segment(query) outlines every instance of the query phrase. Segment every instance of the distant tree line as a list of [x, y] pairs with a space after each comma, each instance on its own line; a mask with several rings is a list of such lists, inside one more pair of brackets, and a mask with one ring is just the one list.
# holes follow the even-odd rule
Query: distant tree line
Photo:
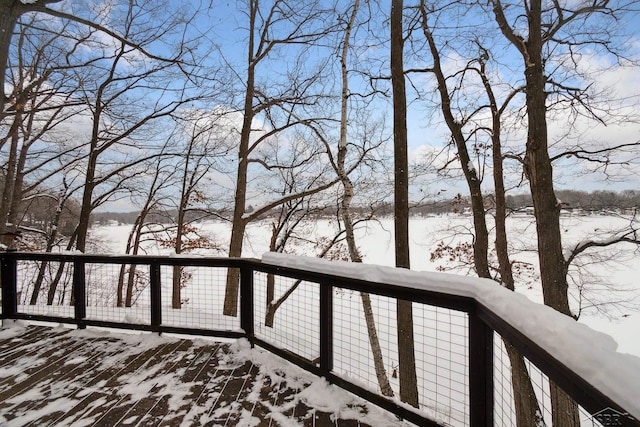
[[[577, 190], [556, 190], [561, 209], [570, 210], [580, 209], [585, 212], [597, 212], [609, 210], [632, 209], [640, 209], [640, 191], [634, 190], [613, 191], [608, 190], [581, 191]], [[462, 213], [471, 206], [469, 198], [458, 194], [454, 198], [424, 201], [410, 205], [410, 216], [438, 215], [453, 213]], [[107, 212], [96, 212], [92, 214], [92, 223], [96, 225], [123, 224], [133, 224], [139, 211], [121, 212]], [[393, 214], [393, 204], [381, 202], [373, 206], [352, 205], [350, 210], [359, 217], [364, 217], [373, 213], [377, 216], [388, 216]], [[506, 206], [509, 211], [519, 211], [525, 208], [533, 206], [531, 194], [525, 193], [506, 196]], [[202, 210], [193, 210], [187, 214], [189, 219], [212, 220], [228, 217], [229, 212], [222, 211], [210, 212]], [[161, 223], [169, 218], [177, 218], [177, 209], [161, 213], [151, 214], [148, 221]], [[308, 218], [313, 219], [329, 219], [335, 216], [335, 208], [325, 207], [316, 211]], [[36, 218], [40, 216], [46, 216], [46, 211], [41, 212], [38, 205], [32, 204], [26, 213], [28, 218]], [[489, 210], [493, 205], [493, 194], [488, 194], [485, 198], [484, 207]], [[281, 213], [277, 209], [272, 212], [261, 217], [263, 219], [273, 218]]]
[[[562, 209], [581, 209], [587, 211], [598, 211], [610, 209], [631, 209], [640, 207], [640, 191], [634, 190], [624, 190], [619, 192], [607, 190], [597, 190], [589, 192], [574, 190], [557, 190], [556, 194]], [[520, 209], [525, 207], [532, 206], [531, 194], [520, 194], [518, 195], [507, 195], [506, 198], [507, 207], [512, 210]]]

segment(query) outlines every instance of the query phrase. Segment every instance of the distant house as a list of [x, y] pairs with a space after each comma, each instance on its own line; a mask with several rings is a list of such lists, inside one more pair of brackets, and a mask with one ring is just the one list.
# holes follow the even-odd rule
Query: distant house
[[513, 214], [515, 215], [513, 216], [533, 216], [534, 214], [534, 207], [532, 206], [529, 206], [521, 208], [515, 210]]

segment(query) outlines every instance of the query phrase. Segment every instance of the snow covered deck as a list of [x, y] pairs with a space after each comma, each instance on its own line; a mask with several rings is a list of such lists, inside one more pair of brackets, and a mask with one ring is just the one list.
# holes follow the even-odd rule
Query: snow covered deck
[[0, 330], [0, 425], [7, 426], [206, 426], [269, 426], [292, 425], [317, 426], [403, 426], [408, 425], [379, 409], [272, 355], [251, 348], [245, 340], [224, 343], [194, 339], [181, 339], [150, 334], [115, 334], [93, 330], [76, 330], [27, 325], [16, 323]]

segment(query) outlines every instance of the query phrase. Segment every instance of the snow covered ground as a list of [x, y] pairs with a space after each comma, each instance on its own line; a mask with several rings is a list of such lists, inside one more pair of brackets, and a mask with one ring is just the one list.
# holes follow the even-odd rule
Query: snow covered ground
[[[640, 257], [631, 245], [621, 245], [615, 250], [598, 250], [611, 258], [607, 262], [591, 264], [591, 258], [586, 259], [583, 275], [586, 282], [585, 294], [599, 301], [624, 301], [624, 304], [611, 304], [595, 308], [586, 308], [581, 312], [580, 322], [612, 336], [618, 344], [618, 351], [640, 356], [640, 287], [636, 277], [640, 269]], [[436, 271], [440, 264], [431, 260], [431, 254], [439, 241], [450, 244], [459, 240], [454, 231], [463, 232], [471, 227], [471, 217], [449, 215], [424, 218], [414, 218], [410, 220], [411, 258], [412, 269], [419, 271]], [[585, 216], [566, 217], [562, 219], [563, 243], [566, 250], [587, 239], [601, 240], [607, 238], [609, 232], [628, 225], [628, 220], [613, 216], [591, 215]], [[393, 266], [393, 219], [383, 219], [358, 229], [357, 241], [366, 263], [389, 266]], [[536, 265], [535, 230], [530, 216], [510, 218], [508, 224], [513, 250], [512, 259]], [[267, 251], [270, 237], [270, 223], [267, 221], [248, 225], [243, 256], [260, 258]], [[94, 236], [105, 242], [104, 250], [111, 253], [123, 253], [130, 226], [101, 226], [93, 230]], [[203, 252], [209, 255], [223, 256], [230, 230], [229, 223], [212, 222], [201, 225], [223, 250]], [[305, 225], [304, 235], [312, 240], [322, 237], [333, 236], [334, 226], [330, 220], [320, 220]], [[535, 276], [524, 275], [516, 290], [536, 302], [542, 302], [541, 290]], [[314, 256], [314, 248], [301, 245], [296, 248], [296, 254]], [[154, 253], [168, 253], [165, 250], [148, 246], [147, 251]], [[573, 287], [573, 294], [575, 303], [579, 295]], [[577, 310], [577, 302], [573, 308]]]

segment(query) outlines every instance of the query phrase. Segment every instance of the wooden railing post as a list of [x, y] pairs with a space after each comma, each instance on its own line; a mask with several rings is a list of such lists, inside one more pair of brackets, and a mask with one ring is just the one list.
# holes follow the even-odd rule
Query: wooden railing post
[[86, 286], [85, 265], [84, 261], [78, 258], [74, 258], [73, 265], [73, 281], [72, 286], [73, 290], [74, 312], [74, 319], [79, 329], [85, 329], [86, 326], [84, 322], [86, 315]]
[[247, 338], [253, 346], [255, 336], [254, 325], [254, 270], [251, 268], [245, 266], [240, 268], [240, 323], [241, 327], [244, 331]]
[[494, 391], [493, 330], [473, 312], [469, 312], [469, 388], [470, 410], [470, 427], [493, 426], [494, 410]]
[[2, 255], [0, 278], [2, 289], [2, 319], [11, 319], [16, 315], [17, 311], [17, 265], [16, 258], [7, 253]]
[[155, 261], [150, 263], [150, 287], [151, 323], [151, 327], [152, 331], [161, 333], [162, 315], [161, 280], [161, 267], [159, 262]]
[[327, 283], [320, 283], [319, 307], [320, 323], [319, 321], [320, 337], [320, 369], [325, 375], [330, 373], [333, 369], [333, 286]]

